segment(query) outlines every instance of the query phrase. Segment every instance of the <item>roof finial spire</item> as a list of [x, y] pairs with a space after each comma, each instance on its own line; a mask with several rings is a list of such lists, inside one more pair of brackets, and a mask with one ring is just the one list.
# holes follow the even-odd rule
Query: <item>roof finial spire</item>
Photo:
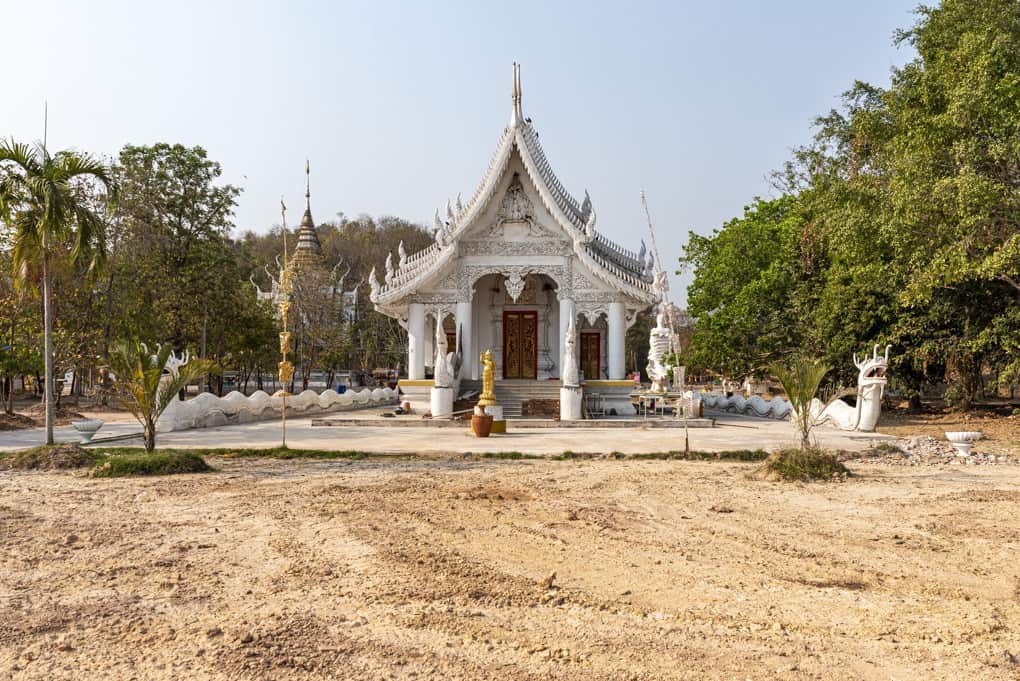
[[513, 62], [513, 75], [512, 102], [513, 106], [511, 123], [515, 125], [523, 121], [521, 102], [520, 68], [520, 64]]
[[306, 158], [306, 210], [310, 210], [310, 164], [308, 158]]

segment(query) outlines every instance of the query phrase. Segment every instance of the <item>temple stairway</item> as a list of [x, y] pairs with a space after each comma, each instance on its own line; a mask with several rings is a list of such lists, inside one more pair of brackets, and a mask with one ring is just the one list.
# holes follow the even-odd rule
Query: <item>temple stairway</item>
[[[559, 380], [549, 380], [545, 381], [531, 380], [506, 379], [494, 381], [497, 403], [503, 407], [505, 418], [521, 418], [523, 403], [532, 400], [559, 400], [561, 384]], [[462, 380], [460, 384], [460, 395], [470, 392], [481, 393], [481, 381]]]

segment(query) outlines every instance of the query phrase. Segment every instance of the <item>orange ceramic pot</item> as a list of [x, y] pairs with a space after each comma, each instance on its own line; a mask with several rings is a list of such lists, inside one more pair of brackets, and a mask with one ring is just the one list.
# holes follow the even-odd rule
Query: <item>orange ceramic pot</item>
[[477, 437], [488, 437], [491, 432], [493, 420], [492, 416], [487, 414], [481, 416], [476, 414], [472, 415], [471, 424], [473, 433]]

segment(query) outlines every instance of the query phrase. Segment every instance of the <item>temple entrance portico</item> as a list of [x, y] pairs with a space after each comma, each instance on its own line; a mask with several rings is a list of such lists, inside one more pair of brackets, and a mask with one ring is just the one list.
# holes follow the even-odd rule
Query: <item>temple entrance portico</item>
[[409, 336], [409, 380], [423, 380], [432, 368], [435, 353], [434, 342], [437, 323], [443, 325], [449, 351], [461, 351], [465, 359], [463, 378], [478, 380], [478, 369], [472, 360], [481, 350], [492, 349], [496, 365], [496, 379], [559, 379], [562, 348], [569, 320], [573, 316], [578, 337], [579, 363], [587, 380], [620, 380], [624, 378], [624, 347], [626, 331], [633, 322], [635, 313], [628, 314], [623, 304], [612, 301], [576, 300], [560, 293], [562, 287], [549, 275], [539, 272], [516, 272], [509, 274], [498, 272], [476, 272], [463, 300], [450, 296], [448, 300], [410, 303], [404, 324]]

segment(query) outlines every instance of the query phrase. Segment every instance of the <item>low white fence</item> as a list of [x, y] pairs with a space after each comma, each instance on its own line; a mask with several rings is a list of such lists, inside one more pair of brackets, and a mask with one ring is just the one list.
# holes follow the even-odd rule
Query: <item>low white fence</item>
[[700, 395], [705, 408], [721, 411], [759, 417], [780, 420], [788, 419], [792, 411], [791, 403], [786, 399], [778, 396], [767, 400], [758, 395], [746, 398], [738, 393], [728, 397], [723, 394], [709, 393]]
[[[161, 416], [157, 425], [157, 431], [164, 432], [253, 422], [280, 418], [283, 402], [282, 396], [271, 396], [263, 391], [257, 391], [250, 396], [246, 396], [236, 390], [221, 398], [210, 393], [203, 393], [185, 402], [175, 398]], [[366, 389], [357, 392], [349, 391], [338, 393], [332, 389], [319, 393], [309, 389], [299, 394], [287, 397], [287, 413], [296, 417], [357, 409], [395, 403], [398, 398], [397, 390], [389, 388]]]

